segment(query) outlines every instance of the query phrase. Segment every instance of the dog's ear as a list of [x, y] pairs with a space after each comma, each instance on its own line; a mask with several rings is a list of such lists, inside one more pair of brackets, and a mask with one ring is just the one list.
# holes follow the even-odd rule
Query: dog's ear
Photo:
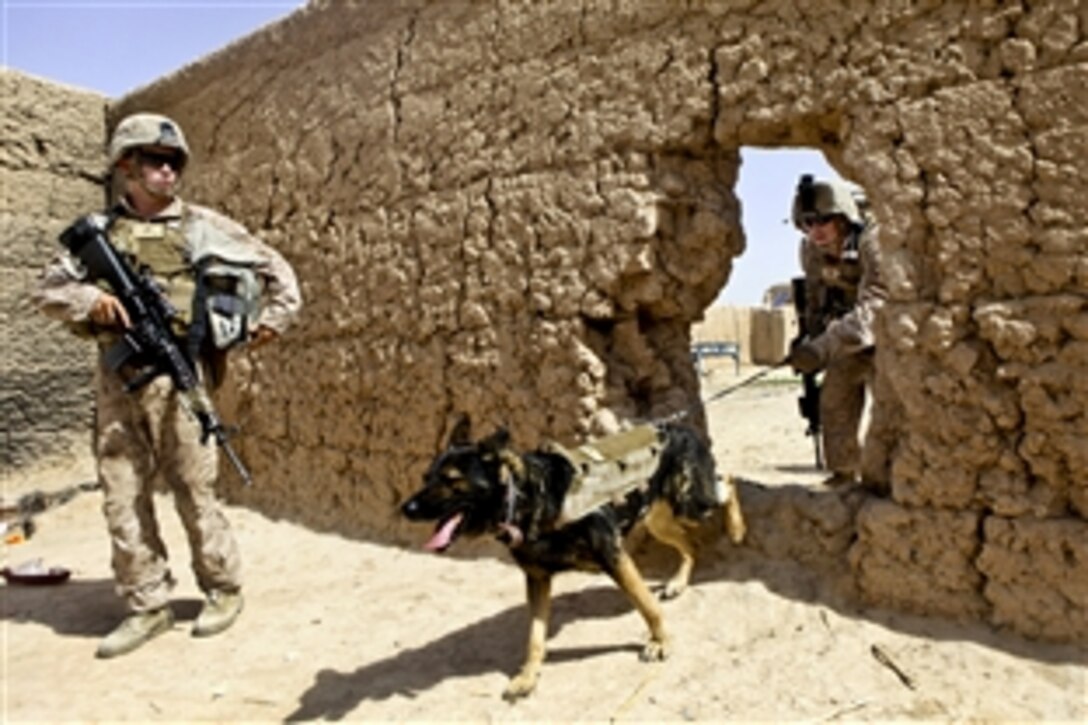
[[480, 447], [485, 450], [496, 453], [509, 445], [510, 439], [509, 431], [505, 427], [501, 427], [492, 434], [480, 442]]
[[471, 420], [468, 414], [462, 413], [448, 437], [448, 446], [466, 446], [471, 444]]

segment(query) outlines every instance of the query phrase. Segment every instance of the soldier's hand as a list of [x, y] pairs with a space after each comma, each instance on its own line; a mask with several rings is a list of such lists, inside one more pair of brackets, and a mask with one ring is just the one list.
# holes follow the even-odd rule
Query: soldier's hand
[[131, 327], [131, 322], [126, 310], [118, 298], [110, 293], [104, 292], [94, 301], [88, 315], [93, 323], [102, 327], [114, 327], [118, 326], [126, 328]]
[[278, 338], [279, 333], [269, 327], [264, 325], [259, 325], [256, 329], [251, 337], [249, 344], [252, 348], [258, 348]]
[[818, 348], [808, 340], [797, 340], [791, 346], [788, 362], [795, 371], [802, 374], [809, 374], [817, 372], [824, 367], [823, 358]]

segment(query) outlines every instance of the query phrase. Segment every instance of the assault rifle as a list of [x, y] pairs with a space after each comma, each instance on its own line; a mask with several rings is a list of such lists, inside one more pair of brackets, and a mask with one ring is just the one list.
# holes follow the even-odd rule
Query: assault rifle
[[[806, 434], [814, 439], [816, 468], [820, 470], [824, 468], [821, 439], [820, 398], [821, 392], [816, 373], [802, 373], [803, 392], [798, 401], [800, 414], [808, 423]], [[798, 277], [791, 280], [793, 302], [798, 321], [799, 332], [795, 342], [802, 340], [815, 332], [809, 328], [806, 316], [806, 281], [804, 277]]]
[[149, 274], [137, 274], [109, 241], [105, 230], [91, 217], [82, 217], [60, 234], [60, 241], [83, 265], [91, 278], [105, 281], [120, 301], [129, 317], [131, 326], [124, 330], [121, 340], [106, 351], [105, 360], [109, 367], [116, 372], [126, 365], [137, 369], [137, 373], [123, 384], [126, 392], [136, 391], [163, 373], [169, 375], [186, 409], [194, 416], [201, 427], [201, 441], [204, 445], [213, 436], [247, 486], [252, 483], [251, 475], [228, 442], [228, 431], [218, 417], [208, 393], [199, 379], [193, 362], [186, 354], [172, 330], [171, 324], [178, 312], [163, 295]]

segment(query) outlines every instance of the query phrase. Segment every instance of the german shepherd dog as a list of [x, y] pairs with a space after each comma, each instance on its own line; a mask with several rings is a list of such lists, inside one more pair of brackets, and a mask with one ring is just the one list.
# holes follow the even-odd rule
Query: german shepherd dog
[[423, 547], [436, 553], [446, 550], [458, 536], [494, 535], [504, 542], [526, 577], [531, 620], [525, 661], [504, 692], [504, 699], [513, 701], [533, 692], [544, 657], [550, 606], [551, 579], [558, 572], [572, 569], [605, 572], [619, 585], [646, 621], [651, 635], [640, 656], [645, 661], [664, 660], [670, 647], [660, 607], [623, 544], [623, 536], [640, 520], [655, 538], [678, 550], [681, 565], [661, 591], [662, 599], [677, 596], [687, 587], [694, 562], [695, 548], [688, 529], [724, 506], [726, 531], [736, 544], [744, 538], [745, 524], [731, 479], [723, 482], [715, 474], [713, 457], [693, 430], [670, 424], [657, 427], [657, 435], [663, 449], [648, 483], [565, 524], [560, 518], [564, 500], [578, 473], [567, 456], [541, 448], [521, 455], [512, 450], [505, 428], [477, 442], [472, 442], [468, 418], [462, 418], [452, 431], [446, 449], [436, 457], [424, 475], [424, 486], [402, 505], [402, 514], [411, 521], [436, 521], [435, 533]]

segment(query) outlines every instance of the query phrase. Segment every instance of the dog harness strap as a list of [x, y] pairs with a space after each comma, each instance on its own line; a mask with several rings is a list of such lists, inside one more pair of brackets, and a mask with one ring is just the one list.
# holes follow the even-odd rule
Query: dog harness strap
[[502, 481], [506, 489], [505, 499], [506, 509], [506, 517], [504, 521], [505, 524], [512, 524], [514, 516], [518, 494], [517, 486], [512, 476], [504, 467]]
[[517, 500], [519, 493], [514, 477], [504, 466], [500, 477], [506, 489], [505, 496], [505, 519], [499, 525], [500, 535], [506, 536], [508, 546], [513, 548], [518, 546], [524, 541], [524, 536], [519, 527], [514, 524], [514, 518]]

